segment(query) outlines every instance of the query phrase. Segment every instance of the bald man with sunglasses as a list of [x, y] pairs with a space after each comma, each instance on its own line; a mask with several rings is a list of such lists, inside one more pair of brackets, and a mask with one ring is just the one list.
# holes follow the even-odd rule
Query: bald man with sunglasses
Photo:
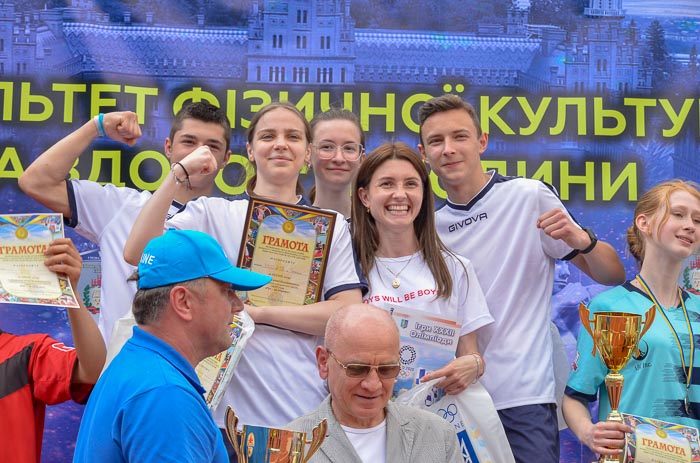
[[338, 309], [328, 321], [325, 334], [325, 346], [316, 347], [316, 356], [320, 377], [328, 382], [330, 394], [317, 409], [287, 425], [289, 429], [308, 432], [324, 418], [328, 420], [328, 434], [319, 451], [311, 458], [310, 462], [358, 463], [413, 462], [440, 462], [459, 463], [463, 462], [454, 428], [445, 421], [432, 413], [390, 402], [393, 387], [399, 372], [399, 333], [389, 313], [370, 305], [355, 304]]

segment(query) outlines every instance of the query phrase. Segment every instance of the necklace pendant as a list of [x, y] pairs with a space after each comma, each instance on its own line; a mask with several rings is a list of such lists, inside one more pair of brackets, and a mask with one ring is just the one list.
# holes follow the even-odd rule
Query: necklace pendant
[[690, 407], [688, 393], [687, 391], [684, 399], [684, 403], [685, 411], [687, 416], [692, 416], [690, 411]]
[[392, 281], [392, 287], [395, 288], [395, 289], [400, 287], [400, 280], [398, 278], [394, 278]]

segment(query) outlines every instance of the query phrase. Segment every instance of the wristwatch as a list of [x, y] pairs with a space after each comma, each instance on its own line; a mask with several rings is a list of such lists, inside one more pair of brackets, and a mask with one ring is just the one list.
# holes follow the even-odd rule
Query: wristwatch
[[590, 237], [591, 241], [590, 245], [585, 248], [586, 249], [579, 250], [580, 255], [581, 254], [586, 254], [592, 251], [595, 247], [598, 241], [597, 237], [593, 231], [592, 229], [583, 227], [585, 228], [582, 228], [588, 235]]

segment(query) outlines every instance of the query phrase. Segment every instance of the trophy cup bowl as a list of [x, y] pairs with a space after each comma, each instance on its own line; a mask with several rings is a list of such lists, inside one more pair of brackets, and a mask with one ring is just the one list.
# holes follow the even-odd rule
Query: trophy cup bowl
[[[593, 319], [590, 319], [590, 311], [582, 302], [579, 307], [579, 313], [582, 325], [591, 336], [595, 347], [591, 354], [595, 356], [596, 349], [606, 366], [610, 371], [605, 378], [605, 383], [611, 408], [607, 421], [623, 423], [623, 419], [618, 410], [622, 391], [624, 384], [624, 377], [619, 372], [627, 363], [637, 348], [639, 340], [652, 325], [655, 314], [655, 307], [651, 307], [646, 313], [643, 321], [641, 315], [622, 312], [598, 312], [593, 314]], [[623, 463], [624, 454], [616, 455], [601, 456], [599, 463]]]
[[[225, 414], [226, 432], [240, 463], [306, 463], [322, 444], [326, 436], [327, 430], [327, 420], [323, 420], [313, 428], [311, 440], [307, 440], [307, 433], [260, 426], [243, 425], [241, 431], [237, 430], [239, 420], [232, 408], [228, 406]], [[308, 451], [306, 447], [309, 443]]]

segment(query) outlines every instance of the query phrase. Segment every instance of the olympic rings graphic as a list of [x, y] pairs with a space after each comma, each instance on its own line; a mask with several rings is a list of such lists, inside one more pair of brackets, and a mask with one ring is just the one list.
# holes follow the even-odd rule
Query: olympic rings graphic
[[446, 409], [444, 408], [438, 409], [437, 414], [442, 416], [442, 418], [450, 422], [451, 423], [453, 422], [455, 418], [457, 413], [457, 409], [456, 405], [453, 403], [449, 405], [448, 405]]
[[399, 354], [400, 358], [399, 360], [401, 364], [405, 365], [409, 365], [416, 361], [417, 355], [416, 349], [413, 346], [405, 345], [400, 348]]

